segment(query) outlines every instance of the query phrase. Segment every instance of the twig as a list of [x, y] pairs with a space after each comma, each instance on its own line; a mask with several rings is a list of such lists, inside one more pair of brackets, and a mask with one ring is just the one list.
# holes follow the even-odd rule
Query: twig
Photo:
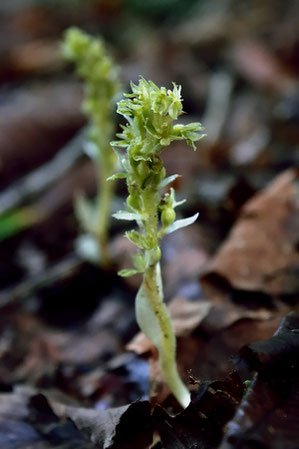
[[52, 159], [20, 179], [8, 187], [0, 196], [0, 214], [2, 214], [13, 208], [17, 207], [33, 197], [36, 197], [64, 175], [65, 172], [73, 166], [76, 160], [80, 157], [85, 139], [85, 127], [79, 131], [73, 139], [72, 139], [64, 146], [59, 151]]

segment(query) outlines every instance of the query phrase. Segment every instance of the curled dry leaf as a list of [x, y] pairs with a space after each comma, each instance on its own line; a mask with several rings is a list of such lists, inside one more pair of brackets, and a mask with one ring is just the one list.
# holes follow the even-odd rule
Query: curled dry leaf
[[212, 287], [219, 291], [225, 291], [234, 299], [245, 298], [255, 292], [255, 300], [261, 304], [269, 301], [271, 295], [294, 299], [293, 295], [297, 294], [299, 285], [298, 280], [299, 256], [297, 247], [299, 239], [299, 201], [297, 181], [298, 175], [297, 170], [289, 170], [279, 176], [264, 190], [248, 201], [242, 209], [239, 219], [233, 228], [229, 236], [210, 263], [209, 267], [202, 278], [203, 287]]
[[86, 438], [94, 443], [96, 447], [106, 449], [145, 449], [151, 444], [152, 438], [152, 425], [150, 417], [151, 410], [151, 406], [148, 401], [141, 401], [120, 407], [106, 410], [99, 410], [80, 408], [53, 403], [53, 409], [61, 419], [71, 419]]
[[194, 448], [215, 449], [221, 441], [224, 425], [233, 415], [237, 407], [241, 400], [243, 389], [242, 381], [237, 373], [232, 373], [225, 381], [206, 382], [199, 386], [198, 390], [193, 393], [192, 397], [192, 401], [189, 407], [174, 417], [171, 417], [157, 406], [155, 411], [156, 423], [163, 445], [164, 449], [187, 449]]
[[233, 325], [235, 323], [241, 320], [264, 321], [270, 320], [276, 317], [282, 316], [281, 313], [265, 308], [260, 307], [255, 309], [248, 308], [241, 305], [234, 304], [230, 301], [226, 300], [222, 296], [213, 298], [213, 304], [207, 316], [201, 324], [200, 328], [208, 334], [213, 334], [226, 329]]
[[[151, 405], [146, 401], [138, 402], [112, 409], [98, 410], [67, 405], [52, 400], [42, 394], [29, 389], [16, 389], [13, 393], [0, 394], [0, 447], [7, 449], [15, 449], [20, 447], [28, 449], [50, 449], [58, 447], [62, 449], [146, 449], [151, 444], [152, 434]], [[11, 429], [13, 429], [14, 438], [7, 438]]]

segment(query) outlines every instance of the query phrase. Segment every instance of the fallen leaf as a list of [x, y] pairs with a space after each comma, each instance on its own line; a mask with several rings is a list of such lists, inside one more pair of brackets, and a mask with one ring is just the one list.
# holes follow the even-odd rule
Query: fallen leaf
[[156, 407], [154, 418], [156, 417], [156, 424], [164, 449], [188, 449], [192, 448], [215, 449], [221, 441], [224, 426], [229, 419], [234, 415], [236, 409], [242, 398], [243, 388], [242, 382], [237, 373], [233, 373], [230, 377], [221, 382], [204, 382], [192, 395], [192, 401], [186, 409], [174, 417], [169, 417], [161, 408]]
[[271, 296], [275, 295], [287, 299], [294, 300], [298, 290], [299, 255], [297, 249], [299, 238], [299, 207], [296, 170], [289, 170], [279, 176], [264, 190], [256, 195], [243, 206], [240, 216], [227, 239], [213, 258], [202, 278], [202, 285], [208, 289], [211, 287], [217, 290], [222, 291], [237, 301], [254, 301], [262, 305], [271, 305], [272, 301]]
[[299, 383], [298, 379], [299, 369], [299, 340], [298, 335], [299, 329], [299, 317], [294, 313], [285, 318], [275, 335], [270, 339], [243, 347], [240, 351], [241, 358], [245, 360], [250, 368], [257, 370], [256, 378], [250, 386], [236, 413], [235, 417], [228, 423], [225, 438], [220, 448], [226, 449], [256, 447], [268, 449], [298, 449], [299, 429], [297, 424], [299, 417]]
[[16, 389], [13, 393], [0, 394], [0, 446], [6, 449], [24, 448], [29, 449], [50, 449], [59, 447], [59, 449], [147, 449], [152, 440], [153, 426], [151, 416], [151, 406], [148, 401], [137, 402], [113, 409], [101, 410], [72, 406], [61, 403], [31, 389]]
[[105, 449], [140, 449], [147, 448], [150, 444], [152, 440], [152, 424], [150, 416], [151, 406], [148, 401], [141, 401], [113, 409], [101, 410], [87, 409], [61, 405], [62, 404], [53, 404], [53, 408], [60, 417], [72, 419], [77, 426], [97, 447]]
[[174, 328], [176, 336], [181, 337], [189, 335], [199, 326], [202, 321], [208, 314], [211, 308], [211, 303], [206, 300], [191, 301], [184, 299], [180, 297], [176, 297], [170, 302], [168, 307]]

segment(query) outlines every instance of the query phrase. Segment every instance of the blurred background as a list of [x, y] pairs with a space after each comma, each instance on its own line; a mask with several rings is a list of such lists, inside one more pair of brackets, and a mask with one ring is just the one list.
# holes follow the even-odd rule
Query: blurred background
[[[74, 195], [80, 190], [92, 197], [96, 190], [94, 167], [83, 151], [85, 117], [80, 109], [84, 91], [71, 66], [63, 59], [60, 48], [63, 31], [75, 25], [92, 34], [102, 36], [120, 69], [124, 90], [129, 92], [129, 81], [136, 82], [140, 75], [168, 88], [174, 82], [182, 85], [185, 115], [183, 121], [201, 121], [207, 134], [196, 153], [180, 144], [173, 144], [163, 155], [168, 174], [179, 173], [183, 175], [177, 184], [178, 196], [189, 199], [182, 209], [183, 216], [200, 210], [200, 220], [194, 229], [167, 239], [164, 244], [165, 290], [167, 300], [179, 295], [192, 300], [203, 295], [198, 277], [234, 225], [243, 204], [277, 175], [289, 168], [299, 166], [299, 98], [298, 79], [299, 67], [298, 2], [292, 0], [0, 0], [0, 273], [1, 341], [0, 386], [23, 382], [45, 387], [54, 387], [87, 401], [98, 401], [98, 407], [122, 404], [147, 394], [147, 372], [143, 361], [136, 362], [135, 358], [119, 359], [126, 345], [138, 330], [134, 319], [133, 302], [138, 280], [125, 282], [80, 259], [73, 248], [80, 230], [72, 208]], [[129, 249], [121, 237], [123, 223], [112, 221], [112, 244], [116, 263], [122, 268], [130, 266]], [[228, 368], [210, 363], [200, 374], [206, 378], [225, 373]], [[125, 185], [120, 181], [117, 186], [116, 208], [124, 202]], [[232, 348], [223, 350], [223, 359], [231, 354]], [[274, 328], [264, 331], [269, 335]]]

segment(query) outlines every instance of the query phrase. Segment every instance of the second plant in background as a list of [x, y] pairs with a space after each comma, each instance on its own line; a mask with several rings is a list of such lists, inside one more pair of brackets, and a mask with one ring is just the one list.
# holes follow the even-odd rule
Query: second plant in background
[[88, 201], [83, 194], [77, 197], [75, 202], [77, 215], [84, 230], [97, 241], [100, 263], [105, 266], [109, 265], [108, 236], [111, 202], [114, 190], [113, 184], [105, 182], [115, 171], [117, 160], [116, 156], [109, 144], [115, 133], [115, 123], [114, 116], [116, 97], [120, 91], [119, 71], [107, 53], [103, 41], [99, 38], [95, 38], [77, 28], [71, 28], [66, 31], [62, 48], [66, 58], [75, 63], [77, 74], [84, 80], [85, 94], [82, 108], [89, 120], [87, 153], [94, 161], [97, 167], [98, 187], [97, 197], [95, 205]]

